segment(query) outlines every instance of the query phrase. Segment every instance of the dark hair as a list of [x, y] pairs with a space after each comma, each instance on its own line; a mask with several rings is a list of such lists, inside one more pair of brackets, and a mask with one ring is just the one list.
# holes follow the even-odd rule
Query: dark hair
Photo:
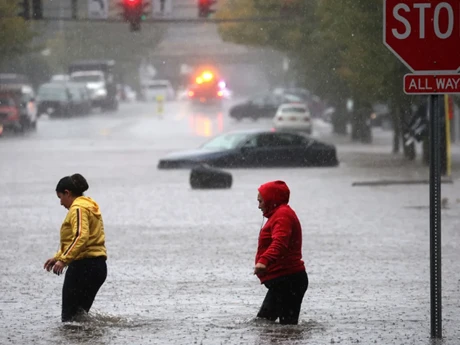
[[82, 196], [85, 191], [88, 190], [89, 186], [86, 180], [82, 175], [77, 173], [70, 176], [63, 177], [58, 183], [56, 187], [56, 192], [63, 193], [67, 190], [71, 192], [75, 196]]

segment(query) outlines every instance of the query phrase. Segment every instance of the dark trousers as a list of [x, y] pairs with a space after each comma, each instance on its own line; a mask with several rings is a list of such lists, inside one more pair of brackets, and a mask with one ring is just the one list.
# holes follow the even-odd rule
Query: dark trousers
[[106, 257], [99, 257], [97, 258], [89, 258], [75, 261], [69, 264], [66, 273], [63, 287], [62, 298], [62, 312], [61, 316], [62, 322], [72, 321], [75, 317], [83, 311], [89, 312], [98, 291], [106, 279], [107, 273]]
[[306, 272], [302, 271], [294, 274], [278, 278], [265, 282], [264, 285], [269, 289], [257, 316], [258, 317], [274, 321], [279, 317], [280, 324], [298, 324], [301, 307], [304, 295], [308, 288], [308, 277]]

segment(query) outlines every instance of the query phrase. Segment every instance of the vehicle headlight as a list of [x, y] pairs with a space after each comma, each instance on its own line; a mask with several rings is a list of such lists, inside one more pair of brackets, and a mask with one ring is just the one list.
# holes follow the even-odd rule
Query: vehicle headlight
[[94, 94], [95, 96], [104, 97], [107, 95], [107, 91], [104, 89], [98, 89], [94, 91]]

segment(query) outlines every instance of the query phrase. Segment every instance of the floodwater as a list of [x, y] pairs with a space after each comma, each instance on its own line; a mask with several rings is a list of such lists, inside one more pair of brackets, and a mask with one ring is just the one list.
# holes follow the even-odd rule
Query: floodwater
[[[190, 118], [166, 114], [162, 120], [145, 115], [150, 111], [145, 104], [123, 109], [116, 116], [96, 115], [90, 118], [67, 120], [41, 120], [36, 134], [19, 138], [0, 139], [0, 246], [0, 317], [2, 328], [0, 344], [102, 344], [221, 345], [252, 344], [256, 345], [347, 344], [430, 344], [429, 225], [428, 186], [352, 187], [354, 181], [387, 178], [420, 178], [427, 174], [415, 166], [395, 167], [381, 149], [360, 147], [354, 153], [349, 146], [339, 146], [341, 167], [322, 169], [275, 169], [233, 170], [234, 184], [231, 190], [199, 191], [189, 189], [187, 171], [160, 171], [155, 168], [159, 158], [168, 151], [167, 135], [174, 135], [173, 148], [196, 146], [205, 139], [190, 128]], [[43, 271], [43, 263], [57, 249], [60, 224], [66, 214], [53, 191], [59, 178], [78, 171], [88, 178], [91, 187], [87, 194], [100, 204], [105, 221], [108, 255], [108, 277], [97, 297], [90, 315], [79, 322], [64, 324], [60, 323], [60, 303], [63, 278]], [[257, 321], [255, 317], [266, 290], [251, 273], [262, 216], [257, 208], [256, 189], [262, 182], [283, 178], [291, 188], [291, 204], [298, 214], [304, 230], [303, 252], [310, 281], [303, 305], [299, 326], [287, 326]], [[443, 197], [447, 198], [443, 212], [443, 320], [445, 345], [460, 345], [460, 273], [459, 187], [455, 184], [443, 186]], [[208, 115], [212, 127], [218, 119]], [[224, 118], [224, 126], [230, 126], [231, 121]], [[250, 123], [231, 126], [255, 126]]]

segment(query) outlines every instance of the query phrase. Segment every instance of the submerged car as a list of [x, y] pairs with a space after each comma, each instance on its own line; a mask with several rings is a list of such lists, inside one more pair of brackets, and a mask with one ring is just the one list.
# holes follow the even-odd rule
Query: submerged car
[[213, 167], [224, 168], [248, 168], [271, 167], [333, 167], [339, 164], [335, 147], [308, 137], [301, 133], [279, 132], [273, 132], [269, 130], [247, 130], [231, 132], [217, 136], [195, 150], [172, 153], [160, 160], [158, 164], [158, 169], [186, 169], [205, 164]]

